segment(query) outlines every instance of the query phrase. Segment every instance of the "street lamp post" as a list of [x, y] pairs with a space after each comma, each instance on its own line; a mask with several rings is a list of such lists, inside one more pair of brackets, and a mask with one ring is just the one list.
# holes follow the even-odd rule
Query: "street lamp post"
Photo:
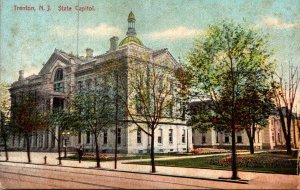
[[70, 132], [63, 132], [62, 134], [64, 138], [64, 158], [68, 157], [67, 156], [67, 136], [71, 135], [70, 134]]

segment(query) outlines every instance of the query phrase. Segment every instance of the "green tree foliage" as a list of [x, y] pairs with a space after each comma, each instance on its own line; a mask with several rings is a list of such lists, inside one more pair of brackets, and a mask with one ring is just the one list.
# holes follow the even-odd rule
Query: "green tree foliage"
[[254, 73], [254, 75], [249, 77], [244, 91], [240, 98], [237, 100], [239, 103], [237, 107], [237, 115], [239, 118], [238, 122], [242, 130], [245, 130], [249, 140], [250, 147], [250, 153], [253, 154], [254, 152], [254, 145], [255, 133], [268, 125], [268, 119], [271, 114], [274, 114], [275, 106], [273, 102], [274, 95], [274, 91], [271, 86], [273, 84], [269, 81], [270, 76], [265, 75], [266, 73], [263, 74], [259, 73]]
[[0, 143], [2, 141], [4, 148], [6, 159], [7, 162], [9, 160], [8, 153], [8, 147], [7, 142], [8, 144], [9, 137], [11, 133], [10, 128], [8, 122], [8, 118], [6, 114], [2, 111], [0, 111], [0, 135], [1, 139]]
[[12, 133], [11, 126], [10, 128], [9, 121], [9, 101], [8, 86], [1, 84], [0, 85], [0, 147], [3, 143], [6, 159], [7, 162], [9, 160], [8, 151], [8, 142], [9, 138]]
[[206, 94], [209, 94], [212, 103], [210, 107], [215, 115], [223, 121], [227, 125], [227, 130], [231, 130], [232, 146], [232, 178], [237, 180], [236, 151], [236, 132], [237, 128], [240, 123], [237, 109], [239, 108], [240, 104], [239, 100], [243, 98], [250, 78], [255, 73], [261, 73], [266, 76], [273, 72], [273, 64], [269, 59], [270, 56], [267, 50], [267, 38], [253, 30], [241, 24], [236, 24], [232, 22], [223, 21], [214, 25], [209, 26], [205, 36], [201, 36], [195, 41], [195, 45], [189, 55], [189, 61], [197, 83], [193, 85]]
[[190, 95], [191, 95], [190, 91], [192, 83], [192, 80], [193, 76], [189, 69], [188, 65], [186, 64], [181, 63], [181, 61], [180, 61], [178, 66], [176, 66], [174, 70], [174, 74], [178, 82], [177, 84], [177, 88], [175, 88], [176, 96], [176, 98], [180, 105], [180, 113], [181, 113], [180, 117], [184, 120], [186, 119], [186, 113], [188, 108], [188, 104], [190, 99]]
[[26, 145], [28, 161], [29, 163], [31, 162], [30, 151], [30, 139], [32, 135], [32, 133], [45, 128], [46, 127], [45, 116], [43, 112], [42, 113], [41, 94], [36, 93], [36, 91], [28, 89], [28, 91], [24, 92], [18, 96], [14, 97], [12, 101], [13, 101], [13, 106], [11, 109], [12, 117], [11, 121], [11, 125], [13, 126], [17, 133], [25, 135], [24, 136], [26, 141]]
[[62, 138], [62, 134], [67, 131], [73, 131], [77, 123], [76, 119], [76, 115], [68, 110], [64, 110], [63, 108], [54, 108], [54, 109], [48, 111], [46, 118], [47, 128], [57, 142], [58, 146], [58, 155], [59, 165], [61, 165], [61, 152]]
[[97, 167], [100, 167], [99, 136], [102, 132], [106, 131], [111, 127], [113, 127], [115, 122], [114, 118], [115, 108], [113, 94], [111, 86], [105, 81], [98, 81], [99, 83], [95, 85], [95, 89], [86, 89], [83, 91], [76, 94], [74, 98], [73, 105], [74, 112], [76, 116], [78, 124], [79, 129], [76, 130], [80, 131], [90, 131], [93, 135], [95, 139], [96, 157]]

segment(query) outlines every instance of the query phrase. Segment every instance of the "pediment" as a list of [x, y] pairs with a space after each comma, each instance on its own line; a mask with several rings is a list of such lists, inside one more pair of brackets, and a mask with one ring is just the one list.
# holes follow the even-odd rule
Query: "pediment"
[[170, 66], [175, 66], [177, 65], [177, 61], [175, 59], [168, 50], [164, 50], [164, 51], [155, 56], [154, 57], [154, 61], [157, 63], [167, 66], [172, 67]]
[[58, 53], [56, 52], [54, 52], [50, 57], [39, 73], [39, 75], [47, 74], [48, 73], [52, 73], [55, 68], [60, 67], [65, 67], [71, 65], [71, 64], [70, 60], [69, 60]]

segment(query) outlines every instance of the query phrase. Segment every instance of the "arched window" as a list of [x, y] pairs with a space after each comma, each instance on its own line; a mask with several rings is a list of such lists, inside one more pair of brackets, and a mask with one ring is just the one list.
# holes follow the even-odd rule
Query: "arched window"
[[57, 92], [63, 92], [64, 90], [63, 74], [63, 70], [60, 68], [56, 70], [54, 77], [54, 91]]
[[57, 69], [56, 73], [55, 74], [54, 82], [55, 82], [63, 80], [63, 70], [61, 69]]

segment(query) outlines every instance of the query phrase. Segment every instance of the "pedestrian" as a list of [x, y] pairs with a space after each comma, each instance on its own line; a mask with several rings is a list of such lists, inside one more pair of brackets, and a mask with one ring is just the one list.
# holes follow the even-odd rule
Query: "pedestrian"
[[79, 162], [80, 164], [82, 159], [83, 153], [82, 146], [80, 146], [77, 150], [78, 154]]

